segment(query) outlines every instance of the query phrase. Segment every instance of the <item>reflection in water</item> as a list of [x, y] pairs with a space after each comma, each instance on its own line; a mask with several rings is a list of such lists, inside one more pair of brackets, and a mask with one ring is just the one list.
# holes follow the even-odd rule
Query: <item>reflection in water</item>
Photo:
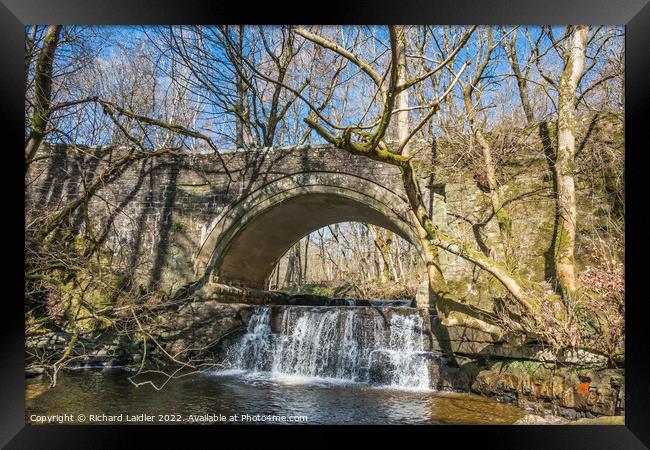
[[[297, 377], [271, 379], [253, 375], [237, 374], [214, 376], [206, 374], [199, 374], [172, 381], [159, 392], [149, 386], [134, 387], [127, 379], [128, 373], [120, 370], [99, 372], [78, 371], [61, 374], [56, 387], [36, 396], [26, 395], [26, 421], [30, 421], [30, 415], [71, 414], [75, 417], [80, 414], [132, 415], [143, 414], [179, 414], [185, 419], [191, 414], [240, 415], [304, 415], [310, 424], [467, 424], [512, 423], [526, 414], [521, 409], [469, 394], [405, 390], [395, 388], [377, 387], [359, 383], [336, 382]], [[46, 380], [36, 378], [27, 380], [29, 392], [38, 391]]]

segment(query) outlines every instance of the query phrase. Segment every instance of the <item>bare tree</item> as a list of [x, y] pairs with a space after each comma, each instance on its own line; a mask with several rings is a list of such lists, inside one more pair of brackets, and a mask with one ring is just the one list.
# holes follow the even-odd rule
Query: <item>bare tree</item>
[[484, 172], [485, 182], [492, 208], [492, 212], [497, 220], [501, 238], [502, 249], [506, 266], [512, 271], [516, 266], [515, 260], [511, 254], [510, 241], [512, 229], [512, 225], [509, 213], [505, 207], [497, 178], [492, 146], [483, 132], [484, 127], [479, 122], [479, 115], [482, 109], [481, 97], [487, 88], [486, 80], [490, 81], [487, 71], [492, 62], [494, 52], [503, 38], [495, 41], [493, 37], [493, 27], [488, 27], [480, 33], [478, 45], [482, 47], [477, 50], [477, 54], [482, 56], [478, 61], [474, 74], [468, 79], [463, 88], [463, 99], [466, 117], [473, 135], [482, 150]]
[[27, 170], [45, 136], [51, 111], [50, 106], [52, 90], [53, 68], [53, 64], [56, 50], [59, 42], [59, 37], [62, 25], [49, 25], [46, 31], [43, 44], [40, 50], [34, 71], [34, 96], [35, 102], [33, 114], [31, 122], [31, 129], [25, 146], [26, 162], [26, 170]]
[[[579, 86], [589, 71], [595, 67], [603, 47], [613, 36], [609, 35], [601, 39], [590, 58], [593, 63], [587, 68], [587, 48], [599, 33], [599, 29], [595, 30], [589, 39], [589, 26], [567, 26], [562, 36], [556, 38], [552, 27], [544, 27], [535, 41], [527, 34], [531, 47], [531, 55], [524, 71], [520, 70], [520, 63], [517, 56], [515, 34], [505, 46], [511, 66], [517, 81], [521, 102], [528, 122], [531, 123], [534, 119], [527, 86], [529, 81], [531, 62], [534, 61], [541, 78], [557, 92], [557, 112], [556, 143], [546, 138], [547, 146], [553, 146], [547, 151], [551, 156], [555, 179], [557, 218], [552, 249], [555, 273], [563, 295], [568, 296], [574, 295], [577, 288], [575, 261], [576, 231], [577, 216], [575, 186], [576, 120], [576, 108], [585, 95], [614, 76], [610, 74], [595, 80], [578, 95]], [[552, 50], [556, 53], [561, 65], [559, 74], [555, 76], [552, 72], [542, 66], [541, 60]], [[548, 48], [544, 49], [543, 42], [545, 37], [549, 42]]]
[[558, 81], [558, 108], [557, 151], [555, 163], [555, 173], [558, 189], [557, 204], [559, 220], [556, 236], [554, 253], [556, 269], [560, 285], [565, 296], [574, 294], [577, 286], [575, 263], [575, 243], [577, 212], [576, 205], [574, 172], [575, 162], [576, 136], [576, 89], [584, 71], [588, 26], [575, 26], [569, 32], [570, 36], [566, 41], [565, 52], [566, 56], [564, 69]]
[[[383, 104], [381, 115], [372, 125], [349, 127], [345, 127], [342, 134], [337, 136], [323, 126], [308, 118], [304, 121], [330, 143], [351, 153], [364, 156], [399, 167], [411, 210], [411, 216], [427, 251], [427, 265], [430, 284], [436, 296], [435, 305], [446, 324], [462, 323], [481, 327], [495, 332], [495, 328], [488, 323], [490, 313], [472, 311], [450, 298], [448, 289], [438, 262], [438, 248], [444, 249], [470, 261], [487, 271], [501, 282], [525, 311], [532, 313], [535, 309], [535, 298], [533, 293], [522, 287], [515, 277], [503, 266], [468, 246], [454, 240], [442, 232], [432, 221], [425, 206], [417, 178], [410, 158], [401, 154], [408, 141], [435, 113], [460, 76], [459, 72], [453, 83], [441, 97], [422, 107], [429, 110], [420, 123], [411, 129], [407, 140], [399, 143], [395, 146], [387, 143], [384, 139], [391, 117], [395, 111], [395, 99], [399, 93], [427, 79], [443, 69], [465, 44], [474, 30], [472, 29], [464, 34], [450, 54], [445, 55], [441, 63], [432, 69], [403, 83], [398, 84], [398, 62], [400, 58], [398, 40], [399, 29], [390, 26], [391, 55], [387, 70], [388, 84], [382, 81], [384, 77], [379, 75], [370, 65], [349, 51], [323, 38], [303, 29], [295, 30], [298, 34], [336, 52], [356, 65], [374, 81]], [[361, 131], [366, 129], [374, 129], [371, 133]], [[353, 136], [361, 137], [361, 140], [354, 140]], [[475, 317], [467, 318], [468, 312]]]

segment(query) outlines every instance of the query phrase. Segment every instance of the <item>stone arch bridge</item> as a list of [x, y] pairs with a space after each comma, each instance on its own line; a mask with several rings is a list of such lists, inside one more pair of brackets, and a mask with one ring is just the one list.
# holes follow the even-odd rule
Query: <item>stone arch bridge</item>
[[[106, 257], [132, 271], [144, 283], [161, 286], [171, 291], [188, 284], [214, 282], [263, 290], [275, 264], [293, 244], [311, 232], [334, 223], [352, 221], [370, 223], [391, 230], [417, 247], [419, 243], [407, 215], [407, 206], [398, 168], [327, 146], [223, 152], [231, 180], [215, 155], [186, 152], [143, 159], [130, 163], [112, 180], [106, 182], [88, 206], [94, 233], [106, 249]], [[78, 196], [84, 185], [99, 176], [109, 164], [125, 154], [126, 148], [83, 148], [55, 145], [41, 150], [51, 156], [35, 162], [26, 177], [26, 207], [28, 212], [56, 210], [68, 199]], [[436, 149], [425, 148], [417, 156], [426, 201], [436, 222], [460, 238], [473, 238], [485, 216], [486, 199], [473, 180], [472, 174], [458, 169], [446, 171], [436, 170]], [[464, 278], [472, 269], [466, 262], [445, 253], [442, 263], [447, 277], [452, 280]], [[536, 184], [544, 184], [541, 172], [514, 175], [513, 181], [534, 190]], [[530, 209], [521, 211], [524, 223], [538, 221], [545, 207], [552, 215], [552, 205], [539, 203], [539, 197], [532, 216]], [[483, 223], [481, 239], [490, 239], [495, 226]], [[85, 226], [81, 212], [72, 220], [79, 229]]]
[[[398, 169], [329, 146], [223, 152], [232, 180], [214, 155], [185, 152], [136, 160], [121, 168], [114, 178], [103, 179], [100, 174], [126, 154], [126, 148], [82, 148], [67, 146], [44, 147], [26, 174], [26, 223], [64, 207], [70, 200], [79, 198], [85, 187], [100, 179], [102, 184], [87, 206], [88, 220], [81, 207], [70, 221], [80, 232], [90, 222], [95, 239], [102, 244], [101, 260], [125, 269], [142, 285], [161, 287], [170, 294], [200, 286], [185, 302], [169, 302], [169, 309], [154, 318], [160, 326], [158, 339], [171, 355], [210, 347], [241, 327], [261, 295], [279, 296], [285, 304], [274, 306], [276, 315], [294, 299], [261, 291], [278, 259], [300, 238], [326, 225], [344, 221], [362, 221], [386, 228], [418, 246], [408, 217]], [[415, 160], [426, 202], [436, 223], [453, 236], [483, 250], [494, 245], [498, 232], [486, 194], [476, 185], [474, 169], [463, 167], [457, 153], [434, 147], [421, 149]], [[548, 247], [553, 230], [554, 208], [551, 175], [542, 151], [534, 146], [513, 156], [499, 175], [513, 225], [512, 244], [522, 262], [520, 274], [535, 279], [543, 279]], [[442, 327], [434, 313], [426, 323], [434, 336], [430, 348], [476, 358], [547, 358], [538, 347], [512, 348], [493, 341], [492, 335], [461, 326]], [[443, 253], [443, 272], [459, 298], [482, 301], [492, 295], [490, 279], [467, 262]], [[578, 190], [578, 210], [582, 224], [595, 220], [608, 201], [579, 179]], [[474, 375], [460, 372], [458, 388], [469, 389], [467, 382]], [[418, 306], [425, 306], [428, 300], [427, 291], [418, 296]]]

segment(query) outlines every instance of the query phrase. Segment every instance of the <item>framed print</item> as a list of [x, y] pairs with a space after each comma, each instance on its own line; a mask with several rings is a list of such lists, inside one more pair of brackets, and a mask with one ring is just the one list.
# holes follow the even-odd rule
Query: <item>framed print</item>
[[332, 4], [318, 14], [278, 5], [258, 7], [203, 3], [3, 1], [3, 98], [7, 136], [23, 143], [21, 180], [11, 180], [6, 199], [22, 183], [24, 198], [7, 221], [23, 219], [15, 257], [6, 266], [7, 284], [23, 291], [8, 302], [4, 328], [3, 443], [8, 448], [87, 448], [99, 439], [110, 448], [156, 433], [181, 439], [180, 434], [284, 430], [371, 429], [382, 435], [390, 424], [391, 433], [460, 434], [517, 448], [647, 448], [647, 335], [643, 313], [641, 229], [644, 133], [648, 87], [646, 72], [649, 7], [644, 3], [491, 3], [377, 4], [371, 11], [354, 5]]

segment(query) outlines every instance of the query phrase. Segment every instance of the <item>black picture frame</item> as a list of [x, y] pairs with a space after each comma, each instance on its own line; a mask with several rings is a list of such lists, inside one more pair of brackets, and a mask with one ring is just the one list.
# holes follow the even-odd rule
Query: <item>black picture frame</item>
[[[643, 306], [647, 301], [643, 287], [647, 241], [644, 237], [644, 176], [648, 168], [641, 162], [648, 145], [644, 123], [650, 115], [650, 45], [650, 5], [647, 0], [620, 1], [614, 0], [529, 0], [517, 2], [502, 0], [475, 2], [468, 0], [447, 0], [434, 2], [385, 0], [369, 2], [328, 1], [309, 10], [307, 2], [293, 4], [238, 2], [126, 0], [0, 0], [0, 56], [0, 89], [2, 93], [3, 156], [12, 162], [3, 166], [2, 177], [6, 184], [3, 205], [6, 211], [4, 287], [11, 286], [11, 291], [5, 290], [0, 338], [2, 361], [0, 429], [0, 444], [7, 448], [113, 448], [136, 445], [153, 432], [168, 445], [189, 431], [193, 440], [226, 432], [226, 427], [106, 426], [24, 425], [24, 315], [22, 303], [23, 280], [24, 237], [20, 219], [24, 214], [20, 180], [11, 177], [20, 178], [23, 156], [19, 149], [24, 143], [22, 118], [24, 105], [24, 26], [28, 24], [180, 24], [235, 23], [258, 24], [316, 23], [321, 24], [378, 24], [395, 23], [418, 24], [586, 24], [625, 25], [626, 37], [626, 204], [631, 205], [627, 216], [626, 281], [626, 413], [625, 426], [456, 426], [415, 428], [370, 427], [374, 436], [409, 436], [401, 442], [417, 446], [412, 434], [426, 433], [431, 446], [447, 437], [466, 443], [470, 432], [483, 447], [514, 448], [583, 448], [587, 449], [646, 448], [650, 445], [650, 393], [648, 389], [650, 374], [649, 336]], [[239, 427], [234, 430], [242, 440], [261, 432], [276, 432], [278, 427]], [[332, 428], [292, 427], [311, 432], [333, 440]], [[348, 430], [359, 427], [333, 427]], [[15, 245], [9, 253], [7, 243]], [[10, 202], [16, 210], [9, 212]]]

